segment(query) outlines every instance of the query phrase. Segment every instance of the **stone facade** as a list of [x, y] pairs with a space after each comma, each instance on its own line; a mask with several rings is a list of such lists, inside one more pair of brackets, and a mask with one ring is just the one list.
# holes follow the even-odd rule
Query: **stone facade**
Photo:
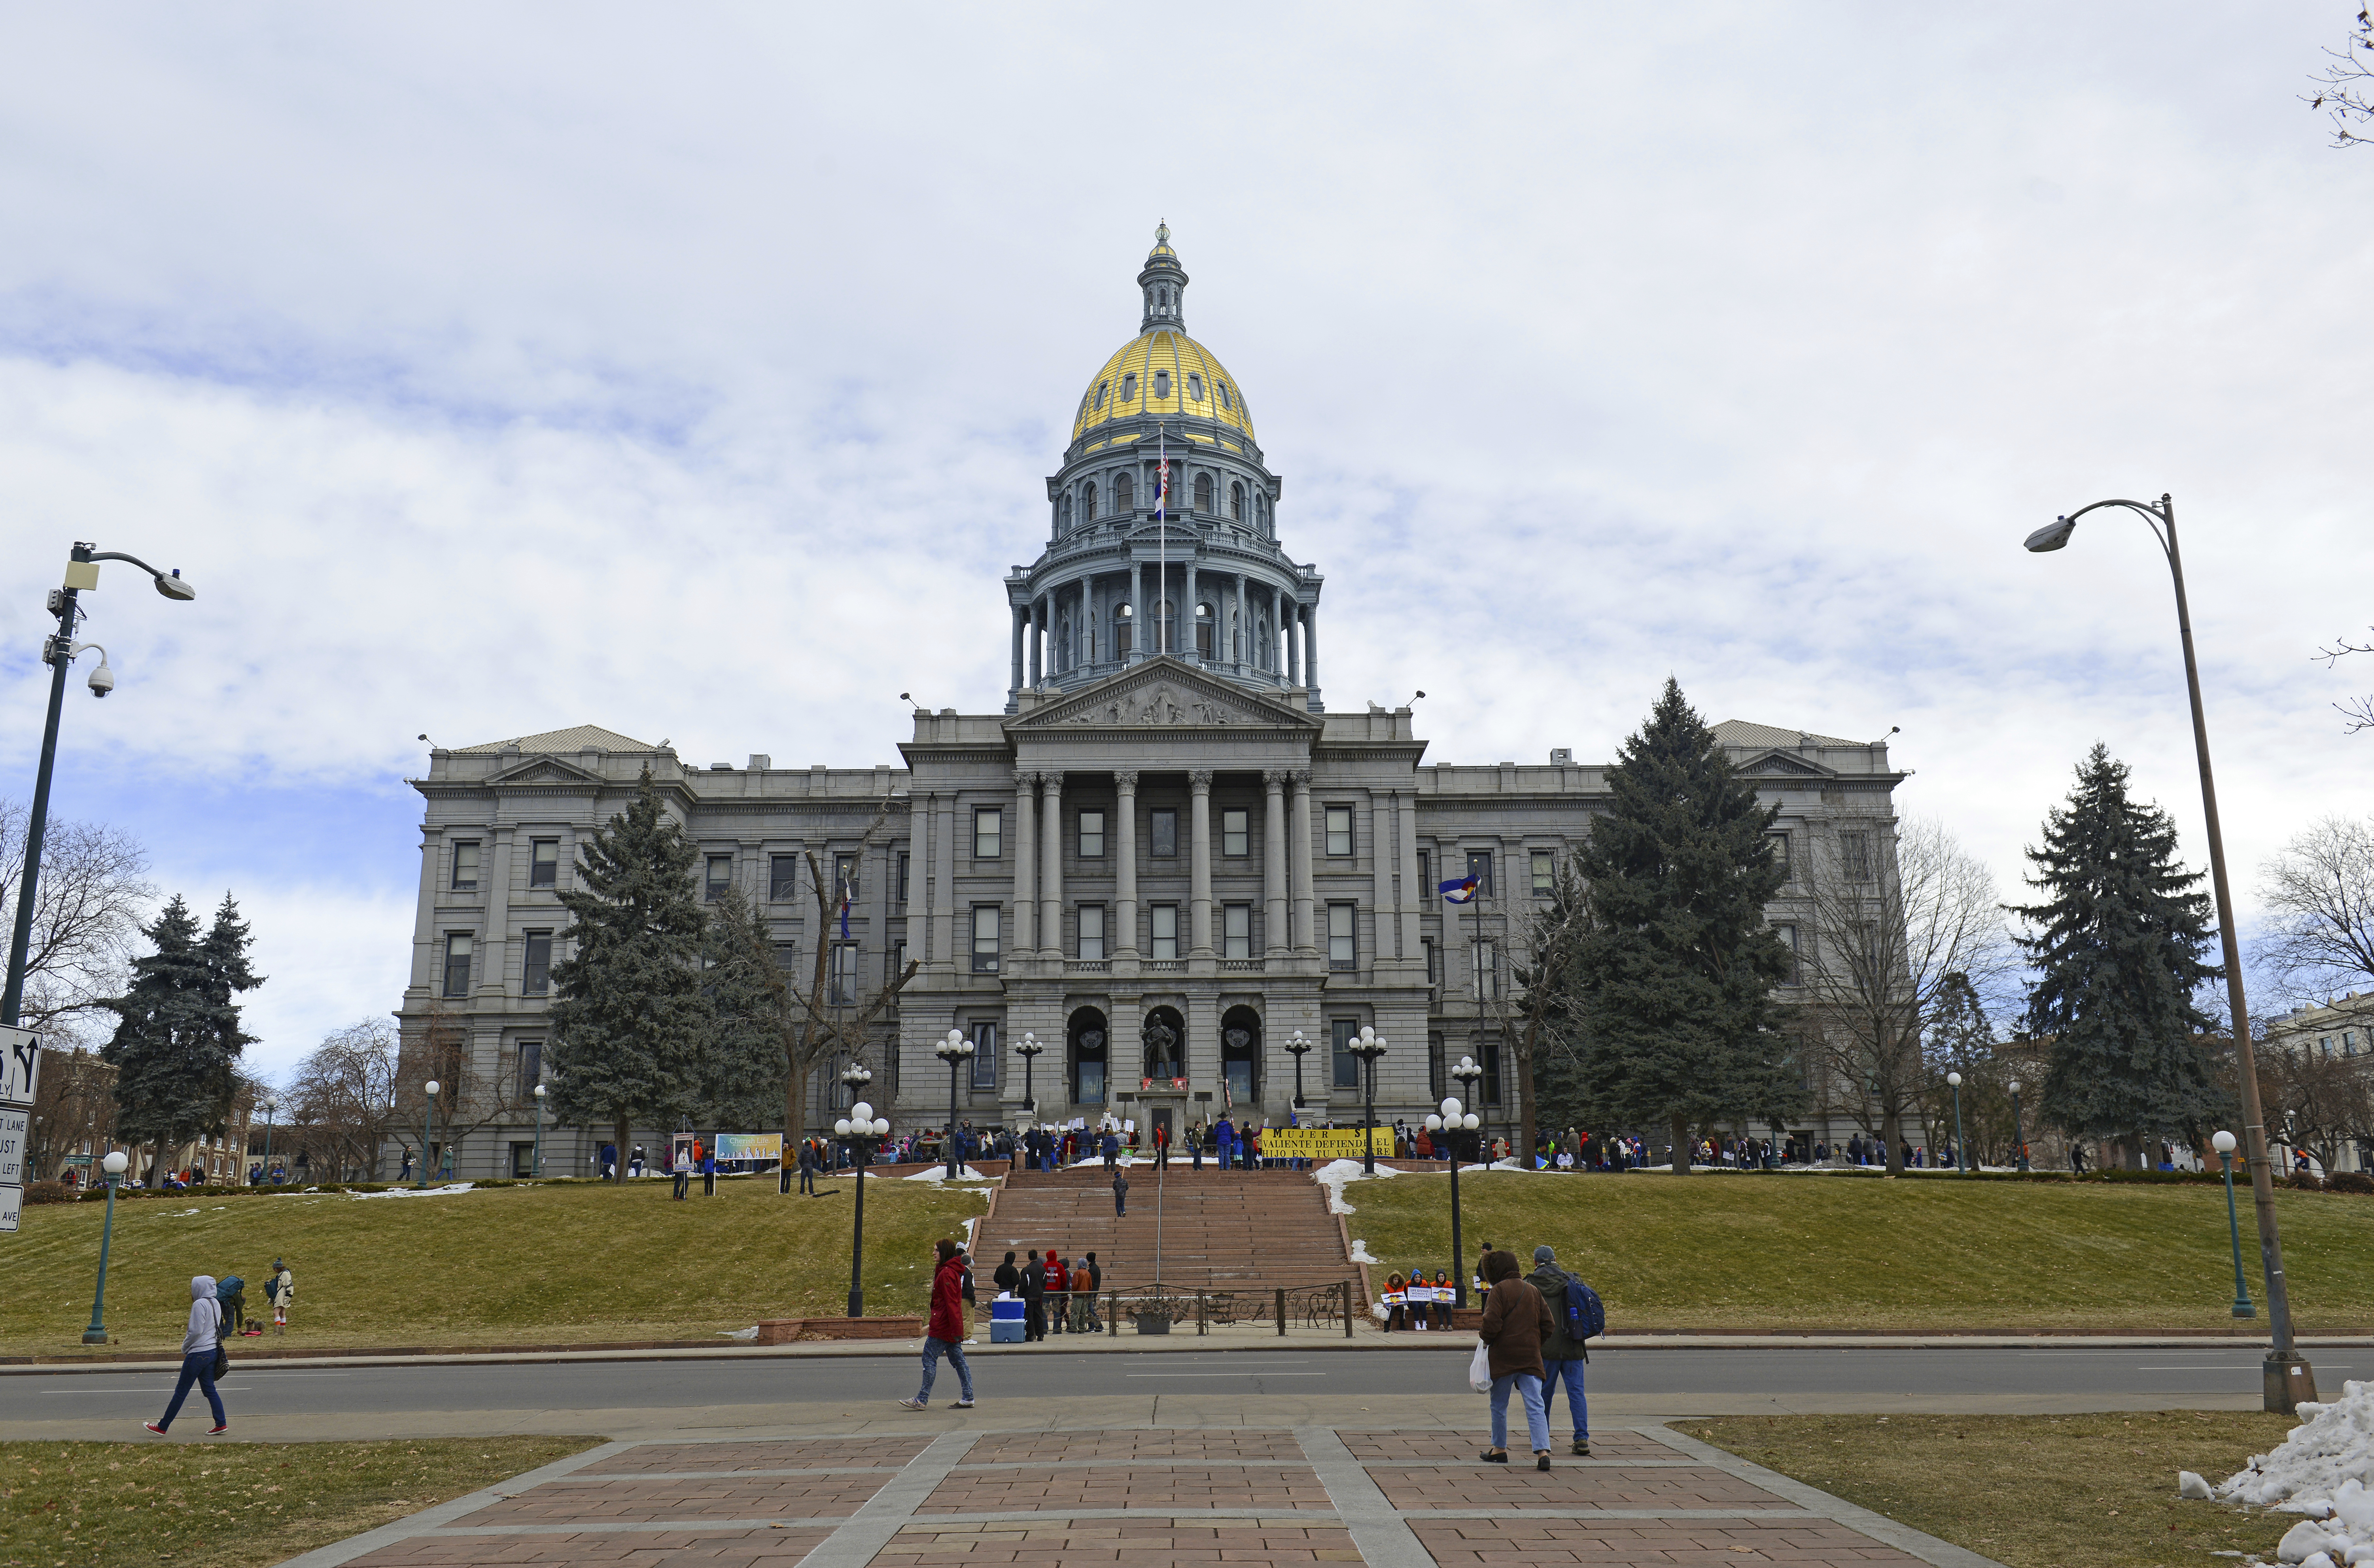
[[[1410, 708], [1326, 712], [1316, 684], [1319, 573], [1287, 557], [1275, 538], [1280, 484], [1256, 445], [1241, 389], [1181, 324], [1185, 275], [1163, 234], [1141, 275], [1144, 331], [1108, 362], [1084, 395], [1061, 471], [1050, 479], [1052, 536], [1037, 563], [1008, 575], [1013, 675], [1002, 713], [917, 712], [898, 767], [684, 766], [674, 752], [591, 726], [431, 755], [413, 977], [399, 1016], [414, 1038], [437, 1016], [465, 1032], [476, 1079], [497, 1101], [461, 1139], [460, 1175], [508, 1173], [535, 1136], [527, 1093], [545, 1031], [540, 974], [551, 964], [578, 837], [618, 810], [647, 766], [703, 856], [707, 883], [763, 900], [788, 956], [813, 955], [815, 902], [807, 853], [831, 876], [854, 875], [851, 989], [866, 997], [910, 957], [923, 965], [872, 1050], [873, 1096], [903, 1129], [944, 1122], [951, 1090], [932, 1046], [953, 1026], [981, 1043], [957, 1093], [958, 1114], [978, 1124], [1022, 1122], [1027, 1084], [1039, 1118], [1286, 1117], [1299, 1085], [1308, 1117], [1357, 1117], [1363, 1093], [1342, 1041], [1368, 1025], [1389, 1039], [1373, 1087], [1380, 1118], [1419, 1117], [1453, 1086], [1443, 1069], [1466, 1053], [1490, 1068], [1479, 1106], [1504, 1130], [1516, 1110], [1478, 1000], [1508, 986], [1511, 942], [1604, 801], [1604, 769], [1556, 749], [1546, 765], [1428, 766]], [[1731, 758], [1779, 803], [1795, 864], [1816, 837], [1861, 831], [1864, 855], [1889, 852], [1896, 784], [1885, 745], [1733, 721], [1716, 730]], [[546, 1171], [585, 1175], [594, 1134], [548, 1129]], [[1440, 901], [1435, 884], [1473, 872], [1485, 876], [1485, 895], [1465, 911]], [[1794, 933], [1804, 911], [1784, 894], [1772, 917]], [[1027, 1066], [1015, 1048], [1028, 1034], [1044, 1050]]]

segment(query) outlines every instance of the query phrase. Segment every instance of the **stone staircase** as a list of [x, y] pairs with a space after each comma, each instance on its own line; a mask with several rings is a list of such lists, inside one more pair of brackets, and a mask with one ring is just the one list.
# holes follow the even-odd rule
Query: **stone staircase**
[[1107, 1291], [1137, 1289], [1156, 1282], [1158, 1195], [1160, 1212], [1160, 1281], [1186, 1292], [1264, 1292], [1358, 1280], [1358, 1270], [1347, 1260], [1341, 1226], [1327, 1206], [1325, 1192], [1302, 1173], [1283, 1170], [1222, 1171], [1208, 1164], [1200, 1173], [1175, 1160], [1159, 1178], [1151, 1163], [1127, 1166], [1130, 1186], [1127, 1217], [1114, 1216], [1108, 1172], [1097, 1163], [1056, 1172], [1012, 1171], [975, 1240], [976, 1274], [984, 1283], [1006, 1250], [1044, 1253], [1052, 1246], [1066, 1262], [1095, 1250]]

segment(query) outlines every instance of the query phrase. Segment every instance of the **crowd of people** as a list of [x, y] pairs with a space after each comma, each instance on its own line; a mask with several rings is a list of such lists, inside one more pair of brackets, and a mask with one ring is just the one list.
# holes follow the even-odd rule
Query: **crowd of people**
[[[229, 1431], [228, 1416], [217, 1382], [228, 1371], [227, 1338], [261, 1336], [264, 1328], [248, 1320], [245, 1308], [245, 1281], [236, 1274], [218, 1277], [201, 1274], [191, 1278], [191, 1305], [181, 1351], [182, 1362], [176, 1387], [160, 1419], [141, 1423], [149, 1433], [165, 1436], [194, 1386], [204, 1393], [215, 1421], [209, 1435], [221, 1435]], [[264, 1288], [273, 1309], [276, 1333], [284, 1333], [296, 1292], [296, 1278], [284, 1258], [275, 1258]]]

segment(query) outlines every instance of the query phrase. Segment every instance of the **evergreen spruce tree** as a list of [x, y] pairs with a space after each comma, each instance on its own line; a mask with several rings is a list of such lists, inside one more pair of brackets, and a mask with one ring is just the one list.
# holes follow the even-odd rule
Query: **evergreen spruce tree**
[[706, 939], [708, 996], [715, 1022], [699, 1066], [695, 1114], [699, 1123], [723, 1130], [757, 1130], [778, 1125], [782, 1117], [787, 1067], [782, 1044], [788, 993], [786, 978], [777, 961], [769, 923], [762, 909], [736, 893], [711, 907]]
[[264, 983], [249, 965], [250, 932], [228, 893], [204, 939], [185, 903], [177, 895], [143, 931], [156, 951], [134, 960], [132, 983], [125, 995], [104, 1003], [119, 1019], [118, 1028], [100, 1055], [117, 1068], [118, 1129], [127, 1142], [147, 1141], [153, 1146], [151, 1169], [159, 1179], [178, 1147], [203, 1133], [218, 1133], [228, 1120], [237, 1086], [236, 1061], [252, 1037], [242, 1031], [237, 996]]
[[1711, 1121], [1785, 1117], [1804, 1096], [1769, 991], [1789, 973], [1788, 952], [1766, 922], [1765, 907], [1786, 879], [1765, 837], [1779, 810], [1759, 805], [1752, 787], [1735, 778], [1715, 739], [1670, 678], [1646, 725], [1626, 742], [1608, 777], [1611, 808], [1592, 820], [1592, 836], [1577, 860], [1591, 887], [1592, 923], [1577, 954], [1576, 977], [1585, 1016], [1575, 1068], [1581, 1101], [1616, 1124], [1669, 1131], [1675, 1174], [1686, 1174], [1695, 1129]]
[[2052, 1037], [2041, 1098], [2042, 1113], [2074, 1134], [2128, 1139], [2135, 1163], [2159, 1136], [2183, 1137], [2198, 1147], [2209, 1123], [2232, 1115], [2234, 1100], [2219, 1083], [2202, 1036], [2214, 1025], [2191, 1000], [2199, 987], [2224, 975], [2206, 956], [2212, 941], [2210, 899], [2198, 890], [2203, 873], [2184, 872], [2178, 860], [2176, 826], [2165, 812], [2130, 801], [2127, 771], [2098, 742], [2080, 767], [2067, 803], [2046, 818], [2043, 848], [2027, 851], [2043, 903], [2015, 909], [2035, 930], [2019, 942], [2038, 978], [2028, 989], [2027, 1024], [2031, 1033]]
[[635, 1117], [669, 1117], [688, 1112], [699, 1089], [699, 1067], [713, 1020], [701, 971], [704, 912], [692, 881], [699, 852], [666, 812], [646, 767], [634, 801], [583, 842], [574, 888], [558, 895], [574, 921], [561, 935], [575, 944], [570, 957], [554, 966], [550, 1055], [555, 1119], [594, 1123], [612, 1129], [622, 1177]]

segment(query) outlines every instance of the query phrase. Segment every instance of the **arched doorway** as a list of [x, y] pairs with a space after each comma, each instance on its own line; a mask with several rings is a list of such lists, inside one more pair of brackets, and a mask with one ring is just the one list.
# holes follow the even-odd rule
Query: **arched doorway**
[[1067, 1082], [1071, 1100], [1075, 1105], [1102, 1106], [1108, 1102], [1109, 1033], [1106, 1015], [1096, 1008], [1085, 1007], [1074, 1011], [1067, 1023]]
[[1169, 1087], [1171, 1082], [1187, 1077], [1185, 1022], [1176, 1009], [1167, 1006], [1158, 1006], [1147, 1012], [1141, 1033], [1143, 1047], [1143, 1078], [1153, 1082], [1156, 1087]]
[[1263, 1034], [1261, 1017], [1252, 1006], [1240, 1005], [1227, 1010], [1221, 1020], [1221, 1073], [1228, 1108], [1240, 1112], [1258, 1108], [1262, 1084]]

